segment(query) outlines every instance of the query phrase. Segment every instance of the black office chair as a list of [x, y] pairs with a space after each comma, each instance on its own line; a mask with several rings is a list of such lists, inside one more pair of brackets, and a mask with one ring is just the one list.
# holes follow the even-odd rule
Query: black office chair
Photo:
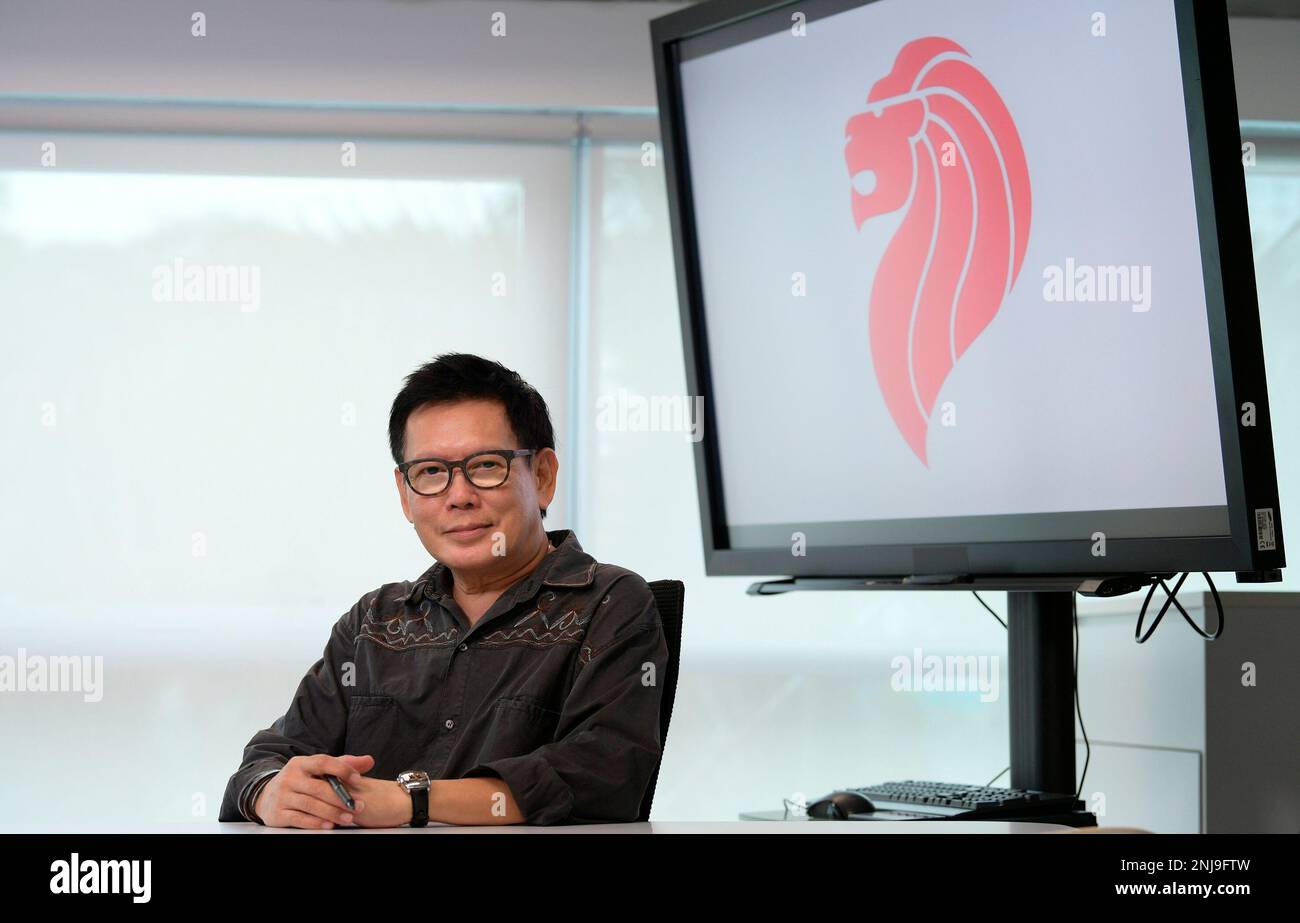
[[[681, 647], [681, 628], [684, 603], [684, 583], [678, 580], [656, 580], [648, 584], [653, 593], [665, 635], [668, 657], [665, 674], [660, 680], [663, 684], [660, 715], [661, 746], [665, 748], [675, 695]], [[649, 819], [663, 752], [644, 794], [638, 821], [645, 822]]]

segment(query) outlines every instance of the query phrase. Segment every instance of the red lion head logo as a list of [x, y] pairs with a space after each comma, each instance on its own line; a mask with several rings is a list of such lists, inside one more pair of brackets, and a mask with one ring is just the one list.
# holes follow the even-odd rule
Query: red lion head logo
[[847, 120], [845, 159], [853, 183], [852, 212], [857, 229], [869, 218], [906, 208], [905, 217], [882, 257], [870, 296], [869, 333], [875, 373], [887, 406], [903, 438], [926, 467], [927, 426], [940, 389], [958, 359], [995, 316], [1021, 269], [1030, 227], [1031, 195], [1026, 158], [1016, 126], [1002, 99], [961, 46], [945, 38], [927, 36], [902, 47], [889, 74], [872, 86], [865, 109]]

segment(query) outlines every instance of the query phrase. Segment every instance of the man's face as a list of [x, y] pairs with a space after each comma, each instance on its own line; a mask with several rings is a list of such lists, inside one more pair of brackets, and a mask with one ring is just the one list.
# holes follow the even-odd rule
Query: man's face
[[[470, 573], [508, 570], [507, 562], [517, 561], [521, 553], [532, 553], [533, 536], [541, 529], [539, 506], [549, 506], [555, 491], [558, 459], [553, 449], [538, 449], [535, 455], [513, 458], [506, 483], [492, 488], [478, 488], [468, 481], [463, 470], [454, 470], [447, 490], [436, 496], [424, 496], [411, 490], [399, 469], [394, 471], [404, 513], [413, 524], [425, 548], [435, 558], [457, 571]], [[419, 407], [407, 418], [404, 460], [434, 457], [455, 461], [485, 450], [537, 448], [518, 444], [500, 401], [476, 399]], [[471, 525], [486, 526], [474, 532], [452, 531]]]

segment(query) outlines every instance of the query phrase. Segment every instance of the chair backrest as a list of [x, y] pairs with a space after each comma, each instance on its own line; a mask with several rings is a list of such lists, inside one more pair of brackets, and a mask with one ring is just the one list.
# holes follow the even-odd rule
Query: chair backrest
[[[681, 629], [684, 604], [684, 583], [678, 580], [656, 580], [648, 584], [654, 596], [665, 635], [668, 652], [668, 659], [664, 676], [659, 679], [663, 686], [660, 713], [660, 736], [662, 748], [666, 748], [666, 744], [677, 683], [681, 646]], [[662, 758], [662, 753], [644, 795], [638, 820], [643, 822], [649, 820], [650, 813]]]

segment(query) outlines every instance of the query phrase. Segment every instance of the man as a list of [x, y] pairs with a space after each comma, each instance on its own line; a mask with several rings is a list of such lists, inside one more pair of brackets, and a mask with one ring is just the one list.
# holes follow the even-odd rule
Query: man
[[[401, 508], [436, 563], [417, 580], [386, 584], [364, 595], [334, 626], [323, 655], [301, 682], [287, 712], [250, 740], [225, 792], [218, 820], [309, 828], [422, 825], [426, 820], [454, 824], [633, 822], [661, 753], [659, 714], [667, 648], [657, 609], [646, 581], [626, 568], [597, 562], [582, 550], [572, 530], [545, 531], [542, 520], [555, 492], [558, 460], [546, 401], [514, 372], [476, 355], [445, 354], [409, 375], [391, 407], [389, 438]], [[339, 779], [356, 803], [348, 809], [325, 776]]]

